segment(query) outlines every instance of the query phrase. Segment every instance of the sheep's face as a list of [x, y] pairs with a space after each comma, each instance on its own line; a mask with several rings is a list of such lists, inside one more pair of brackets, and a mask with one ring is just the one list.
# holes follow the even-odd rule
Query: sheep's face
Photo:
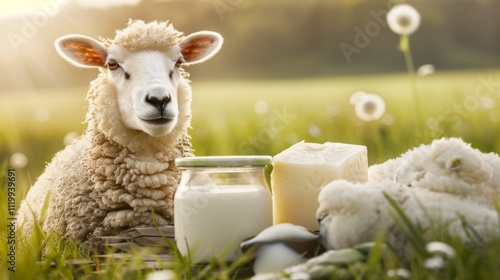
[[154, 51], [130, 52], [118, 46], [113, 46], [108, 49], [107, 63], [109, 80], [116, 86], [117, 98], [123, 123], [130, 128], [142, 131], [152, 136], [162, 136], [171, 132], [177, 125], [179, 112], [178, 101], [178, 88], [180, 77], [180, 66], [183, 60], [182, 55], [178, 46], [173, 47], [167, 52]]
[[73, 64], [80, 67], [100, 67], [107, 71], [108, 79], [114, 86], [116, 90], [116, 96], [122, 123], [128, 128], [141, 131], [153, 137], [161, 137], [187, 125], [178, 123], [180, 114], [189, 114], [189, 112], [180, 112], [178, 101], [180, 97], [178, 95], [186, 92], [177, 90], [182, 82], [181, 67], [206, 61], [218, 52], [222, 44], [222, 38], [218, 33], [206, 31], [191, 34], [183, 39], [178, 45], [174, 45], [165, 50], [152, 49], [148, 50], [132, 51], [119, 45], [112, 45], [108, 48], [98, 41], [89, 37], [78, 35], [70, 35], [59, 38], [56, 42], [56, 48], [61, 56]]

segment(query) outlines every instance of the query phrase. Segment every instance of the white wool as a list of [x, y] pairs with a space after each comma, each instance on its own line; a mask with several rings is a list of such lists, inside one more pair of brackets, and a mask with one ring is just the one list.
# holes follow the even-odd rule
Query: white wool
[[457, 234], [465, 240], [468, 238], [467, 234], [463, 231], [460, 218], [462, 217], [480, 234], [484, 236], [498, 228], [499, 224], [496, 211], [466, 198], [460, 198], [451, 194], [434, 192], [424, 189], [406, 187], [395, 182], [387, 181], [358, 184], [340, 180], [326, 185], [321, 191], [318, 199], [320, 204], [317, 214], [318, 218], [322, 218], [320, 232], [324, 242], [328, 249], [335, 249], [351, 247], [364, 242], [373, 241], [381, 231], [385, 230], [387, 242], [396, 248], [403, 248], [407, 241], [391, 215], [394, 211], [383, 194], [384, 193], [391, 197], [413, 222], [421, 225], [425, 232], [431, 231], [431, 224], [427, 214], [431, 215], [435, 221], [439, 221], [443, 224], [449, 224], [448, 231], [453, 234]]
[[448, 232], [457, 234], [465, 240], [469, 237], [463, 231], [460, 219], [462, 217], [480, 234], [484, 236], [490, 231], [498, 228], [499, 222], [493, 201], [500, 198], [500, 157], [493, 153], [485, 154], [456, 138], [444, 139], [436, 140], [429, 145], [422, 145], [405, 153], [400, 157], [369, 167], [369, 181], [361, 185], [345, 181], [334, 181], [324, 187], [321, 191], [318, 198], [320, 206], [317, 212], [318, 219], [322, 219], [320, 229], [322, 237], [329, 248], [339, 248], [350, 247], [366, 241], [373, 241], [381, 230], [385, 230], [388, 242], [400, 249], [406, 241], [390, 213], [394, 211], [383, 194], [384, 192], [398, 203], [412, 221], [420, 223], [427, 232], [431, 225], [427, 213], [442, 224], [449, 223]]
[[394, 179], [394, 175], [399, 163], [399, 159], [390, 159], [383, 163], [370, 166], [368, 172], [368, 176], [370, 181], [377, 181], [392, 180]]
[[438, 192], [450, 193], [460, 196], [467, 197], [492, 206], [494, 197], [500, 196], [500, 158], [495, 153], [485, 154], [456, 138], [434, 140], [430, 145], [422, 145], [407, 152], [397, 159], [392, 159], [378, 165], [371, 166], [369, 170], [369, 180], [373, 182], [389, 180], [414, 187], [423, 188]]
[[453, 177], [459, 180], [472, 184], [479, 184], [486, 183], [491, 179], [493, 170], [490, 166], [483, 161], [480, 151], [471, 148], [469, 144], [465, 144], [462, 140], [455, 138], [449, 139], [442, 139], [434, 141], [431, 145], [418, 147], [404, 155], [395, 174], [395, 180], [406, 185], [425, 176], [426, 173], [431, 173], [437, 176], [442, 176]]

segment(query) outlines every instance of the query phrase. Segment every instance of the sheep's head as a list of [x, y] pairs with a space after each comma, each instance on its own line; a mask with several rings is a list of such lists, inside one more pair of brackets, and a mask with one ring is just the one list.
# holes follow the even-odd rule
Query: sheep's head
[[[207, 31], [197, 32], [184, 37], [169, 24], [165, 22], [161, 23], [155, 22], [147, 24], [141, 21], [130, 21], [128, 27], [119, 31], [114, 39], [102, 42], [83, 35], [70, 35], [59, 38], [56, 42], [56, 49], [61, 56], [72, 64], [79, 67], [92, 68], [100, 68], [107, 73], [108, 79], [114, 86], [122, 123], [128, 128], [141, 131], [153, 137], [159, 137], [167, 135], [173, 131], [179, 126], [186, 126], [190, 124], [178, 124], [180, 113], [190, 115], [190, 108], [179, 108], [179, 98], [185, 98], [178, 95], [180, 83], [188, 83], [182, 78], [183, 71], [181, 67], [203, 62], [215, 55], [221, 47], [223, 39], [218, 33]], [[189, 112], [179, 112], [185, 109]]]

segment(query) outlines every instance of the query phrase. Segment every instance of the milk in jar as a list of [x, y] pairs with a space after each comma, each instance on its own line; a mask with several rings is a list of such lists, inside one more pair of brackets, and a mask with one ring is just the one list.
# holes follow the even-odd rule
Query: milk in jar
[[181, 181], [175, 195], [174, 204], [175, 239], [180, 252], [184, 255], [190, 254], [193, 262], [208, 262], [212, 256], [221, 261], [233, 261], [241, 255], [240, 243], [245, 239], [256, 235], [264, 229], [272, 225], [272, 207], [271, 194], [266, 182], [264, 173], [266, 165], [271, 164], [271, 158], [266, 156], [225, 156], [223, 157], [198, 157], [177, 159], [176, 164], [182, 171]]

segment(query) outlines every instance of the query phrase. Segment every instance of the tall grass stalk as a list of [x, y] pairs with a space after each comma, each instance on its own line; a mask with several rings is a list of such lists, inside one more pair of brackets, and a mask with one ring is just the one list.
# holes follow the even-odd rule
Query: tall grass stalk
[[412, 96], [414, 107], [415, 119], [415, 123], [417, 130], [418, 139], [423, 139], [423, 117], [419, 97], [417, 83], [417, 78], [411, 52], [410, 43], [410, 35], [400, 35], [400, 39], [399, 48], [403, 52], [406, 66], [408, 74], [410, 80]]

